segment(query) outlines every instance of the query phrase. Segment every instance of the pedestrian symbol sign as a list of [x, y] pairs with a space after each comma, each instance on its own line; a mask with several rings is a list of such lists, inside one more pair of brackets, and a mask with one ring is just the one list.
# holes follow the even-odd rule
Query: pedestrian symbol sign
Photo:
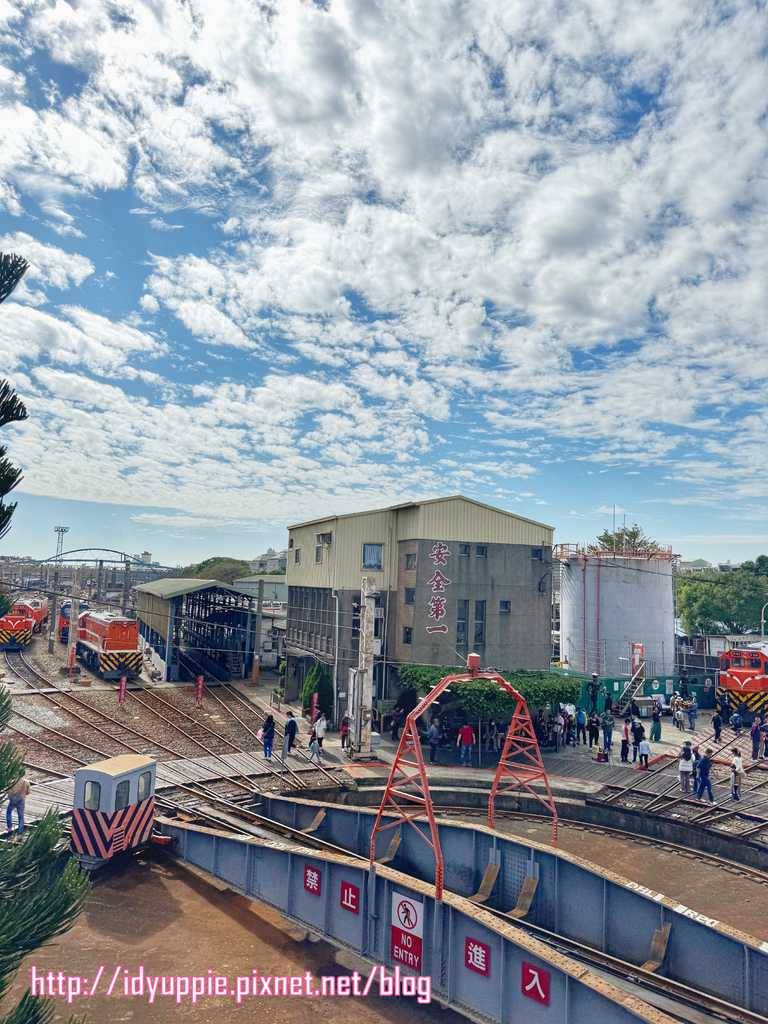
[[391, 954], [392, 960], [417, 972], [421, 972], [423, 935], [424, 905], [422, 901], [393, 892], [392, 897], [391, 932]]

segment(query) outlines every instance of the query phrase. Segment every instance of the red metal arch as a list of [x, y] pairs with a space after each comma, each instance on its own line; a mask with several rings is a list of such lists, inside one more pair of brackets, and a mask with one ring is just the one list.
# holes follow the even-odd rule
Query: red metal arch
[[[514, 697], [517, 702], [489, 797], [488, 810], [489, 827], [495, 828], [495, 798], [520, 787], [536, 798], [551, 812], [553, 819], [553, 846], [557, 843], [558, 815], [525, 699], [497, 672], [483, 673], [479, 671], [480, 659], [478, 655], [469, 655], [467, 674], [445, 676], [408, 715], [371, 837], [370, 864], [374, 864], [377, 833], [409, 823], [434, 851], [436, 862], [436, 899], [442, 899], [444, 868], [437, 827], [417, 725], [418, 718], [449, 686], [476, 679], [487, 679], [496, 683]], [[429, 823], [430, 839], [417, 829], [414, 821], [425, 816]], [[531, 786], [535, 781], [543, 781], [547, 797]], [[387, 810], [396, 812], [394, 819], [382, 824], [382, 817]], [[502, 780], [511, 780], [504, 786]]]

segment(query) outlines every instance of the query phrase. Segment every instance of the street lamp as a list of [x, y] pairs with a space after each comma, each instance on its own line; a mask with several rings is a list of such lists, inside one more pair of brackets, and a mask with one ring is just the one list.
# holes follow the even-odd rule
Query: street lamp
[[765, 621], [765, 610], [768, 605], [768, 601], [763, 606], [761, 612], [761, 639], [765, 638], [764, 637]]

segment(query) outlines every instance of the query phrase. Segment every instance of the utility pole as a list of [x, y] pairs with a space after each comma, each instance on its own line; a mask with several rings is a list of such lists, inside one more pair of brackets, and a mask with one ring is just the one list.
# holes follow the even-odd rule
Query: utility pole
[[79, 565], [75, 570], [72, 596], [70, 610], [68, 657], [69, 673], [71, 678], [78, 638], [78, 626], [81, 584], [81, 568]]
[[130, 584], [131, 562], [127, 557], [124, 563], [124, 573], [122, 597], [122, 616], [126, 615], [130, 600]]
[[254, 685], [258, 685], [259, 681], [260, 667], [261, 638], [262, 624], [262, 615], [264, 591], [264, 581], [262, 577], [258, 583], [257, 608], [255, 622], [255, 632], [254, 655], [251, 682]]
[[361, 592], [361, 600], [358, 673], [360, 682], [359, 690], [360, 696], [359, 708], [355, 709], [355, 713], [359, 715], [360, 728], [358, 733], [359, 739], [356, 754], [362, 757], [371, 757], [371, 740], [373, 709], [373, 675], [374, 653], [375, 599], [378, 592], [375, 578], [366, 577], [362, 579]]
[[104, 580], [104, 561], [99, 559], [97, 569], [96, 592], [96, 603], [98, 604], [103, 602]]
[[49, 632], [48, 653], [53, 655], [54, 649], [54, 644], [58, 626], [57, 619], [58, 609], [57, 604], [58, 600], [59, 574], [58, 568], [55, 568], [54, 573], [51, 617], [49, 624]]

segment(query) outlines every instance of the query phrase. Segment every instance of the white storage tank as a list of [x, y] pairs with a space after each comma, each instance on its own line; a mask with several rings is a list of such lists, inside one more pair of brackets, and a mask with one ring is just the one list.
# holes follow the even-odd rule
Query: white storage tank
[[673, 568], [678, 557], [667, 551], [648, 553], [587, 551], [574, 545], [561, 545], [555, 552], [561, 563], [560, 614], [561, 660], [567, 661], [566, 667], [576, 672], [597, 673], [601, 678], [631, 674], [633, 645], [642, 644], [646, 678], [671, 675], [674, 670], [675, 658]]

